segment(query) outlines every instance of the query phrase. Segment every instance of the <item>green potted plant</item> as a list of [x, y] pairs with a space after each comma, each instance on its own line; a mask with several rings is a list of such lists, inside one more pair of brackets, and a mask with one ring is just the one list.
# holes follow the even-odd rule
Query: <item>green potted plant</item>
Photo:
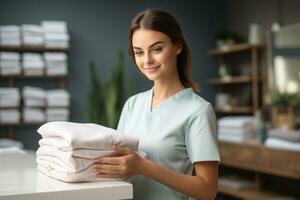
[[293, 128], [294, 126], [294, 112], [293, 110], [295, 106], [299, 103], [299, 94], [298, 90], [296, 91], [286, 91], [280, 92], [280, 91], [276, 89], [277, 90], [272, 90], [270, 94], [270, 102], [272, 106], [272, 116], [274, 125], [277, 127], [287, 126], [289, 128]]
[[106, 82], [102, 82], [98, 79], [95, 65], [92, 61], [89, 65], [89, 68], [91, 80], [91, 87], [87, 98], [86, 113], [86, 118], [88, 122], [97, 123], [109, 127], [116, 128], [123, 106], [126, 100], [129, 96], [131, 92], [131, 88], [132, 84], [129, 84], [128, 89], [125, 89], [124, 76], [124, 55], [121, 50], [118, 54], [117, 60], [113, 68], [111, 79]]

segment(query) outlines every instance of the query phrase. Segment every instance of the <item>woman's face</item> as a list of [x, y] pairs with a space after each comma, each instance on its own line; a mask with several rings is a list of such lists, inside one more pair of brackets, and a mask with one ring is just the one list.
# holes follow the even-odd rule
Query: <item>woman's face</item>
[[177, 55], [181, 52], [181, 48], [173, 44], [170, 39], [166, 34], [160, 32], [147, 29], [137, 29], [133, 34], [132, 39], [133, 53], [134, 51], [135, 61], [140, 71], [149, 79], [154, 81], [166, 78], [170, 78], [170, 76], [177, 76], [177, 67], [176, 69], [177, 61]]

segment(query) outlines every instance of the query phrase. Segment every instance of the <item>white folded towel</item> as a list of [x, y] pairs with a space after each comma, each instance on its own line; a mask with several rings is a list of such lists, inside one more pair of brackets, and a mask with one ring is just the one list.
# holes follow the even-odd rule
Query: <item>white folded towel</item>
[[61, 172], [60, 170], [60, 166], [52, 162], [48, 161], [39, 161], [37, 166], [38, 170], [48, 176], [56, 179], [59, 180], [67, 182], [75, 182], [94, 181], [105, 181], [120, 180], [124, 180], [121, 178], [99, 178], [97, 177], [97, 173], [92, 170], [92, 166], [80, 172]]
[[223, 117], [218, 120], [218, 125], [219, 127], [236, 128], [251, 128], [252, 125], [253, 127], [254, 121], [254, 117], [252, 116], [226, 116], [228, 117]]
[[138, 138], [136, 137], [118, 133], [116, 130], [110, 128], [95, 124], [89, 123], [81, 123], [65, 122], [59, 121], [57, 122], [49, 122], [41, 126], [37, 131], [44, 139], [42, 144], [40, 140], [40, 145], [44, 144], [48, 145], [53, 146], [61, 150], [69, 150], [81, 148], [92, 149], [102, 149], [106, 150], [111, 149], [113, 145], [121, 147], [128, 147], [133, 150], [137, 150], [138, 144]]
[[[75, 153], [72, 151], [61, 151], [58, 149], [48, 145], [44, 145], [40, 146], [36, 153], [38, 161], [39, 160], [46, 160], [54, 162], [63, 167], [65, 172], [78, 172], [83, 170], [90, 166], [94, 163], [94, 159], [99, 157], [110, 156], [116, 156], [114, 152], [111, 150], [86, 150], [88, 149], [74, 150], [77, 152]], [[79, 153], [80, 157], [77, 156]]]
[[292, 142], [282, 139], [280, 139], [272, 137], [268, 137], [265, 142], [265, 144], [267, 147], [281, 149], [289, 150], [294, 151], [300, 151], [300, 142]]

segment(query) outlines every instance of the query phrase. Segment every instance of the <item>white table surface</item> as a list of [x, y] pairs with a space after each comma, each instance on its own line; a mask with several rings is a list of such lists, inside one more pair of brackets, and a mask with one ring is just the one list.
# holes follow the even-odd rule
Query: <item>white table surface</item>
[[39, 172], [36, 167], [35, 156], [30, 154], [21, 154], [1, 155], [0, 153], [0, 200], [62, 200], [96, 200], [133, 199], [132, 184], [124, 181], [89, 182], [83, 183], [67, 183], [50, 178]]

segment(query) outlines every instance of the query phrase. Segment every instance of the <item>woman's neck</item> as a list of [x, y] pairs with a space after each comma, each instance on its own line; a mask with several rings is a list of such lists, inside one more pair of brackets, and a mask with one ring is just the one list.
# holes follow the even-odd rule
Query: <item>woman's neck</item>
[[181, 82], [180, 83], [179, 77], [177, 77], [172, 80], [168, 79], [154, 81], [153, 92], [153, 98], [154, 98], [159, 101], [159, 100], [163, 100], [171, 96], [184, 89], [186, 89], [185, 88]]

